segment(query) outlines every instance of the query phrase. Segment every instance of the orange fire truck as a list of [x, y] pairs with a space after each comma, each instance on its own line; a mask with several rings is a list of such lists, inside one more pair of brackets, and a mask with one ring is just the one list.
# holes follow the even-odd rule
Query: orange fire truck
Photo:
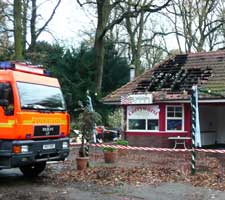
[[27, 176], [36, 176], [45, 169], [46, 163], [48, 161], [58, 161], [63, 160], [69, 155], [69, 140], [68, 136], [69, 132], [69, 116], [67, 112], [65, 103], [58, 80], [49, 76], [47, 72], [42, 68], [24, 63], [16, 62], [0, 62], [0, 169], [19, 167], [23, 174]]

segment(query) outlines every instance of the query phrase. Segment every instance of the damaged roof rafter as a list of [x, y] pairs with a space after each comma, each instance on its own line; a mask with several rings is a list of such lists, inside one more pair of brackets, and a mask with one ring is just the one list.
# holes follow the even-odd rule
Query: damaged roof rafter
[[[163, 61], [158, 64], [153, 68], [149, 69], [139, 76], [137, 76], [134, 80], [130, 82], [113, 92], [113, 98], [111, 95], [112, 93], [106, 96], [103, 100], [105, 102], [120, 102], [120, 96], [123, 96], [127, 94], [143, 93], [144, 92], [148, 93], [152, 93], [142, 86], [146, 86], [139, 83], [146, 82], [147, 87], [151, 76], [153, 75], [156, 70], [163, 71], [167, 74], [168, 67], [172, 65], [170, 68], [174, 69], [175, 67], [179, 66], [186, 71], [188, 69], [198, 68], [205, 69], [200, 72], [204, 72], [200, 75], [194, 70], [189, 75], [184, 88], [179, 88], [179, 90], [172, 91], [171, 88], [166, 88], [162, 87], [154, 92], [161, 92], [167, 94], [182, 94], [182, 89], [186, 89], [189, 90], [192, 86], [192, 81], [194, 82], [197, 81], [199, 88], [203, 88], [210, 87], [214, 91], [218, 90], [223, 95], [225, 95], [225, 90], [224, 92], [225, 84], [225, 50], [220, 50], [212, 52], [202, 52], [183, 54], [177, 55], [173, 57]], [[218, 95], [214, 96], [212, 94], [202, 93], [198, 98], [205, 99], [220, 99], [224, 97]], [[137, 86], [142, 90], [136, 90]], [[174, 100], [176, 100], [176, 95], [171, 95], [174, 96]], [[179, 79], [176, 78], [176, 80], [180, 81]], [[157, 101], [160, 101], [160, 97]], [[196, 79], [195, 81], [191, 79]], [[186, 60], [183, 58], [187, 58]], [[197, 79], [195, 77], [199, 77]], [[159, 83], [162, 81], [158, 81]]]
[[[180, 93], [180, 90], [191, 90], [192, 85], [195, 84], [201, 84], [203, 80], [204, 81], [207, 81], [208, 79], [212, 74], [212, 70], [213, 69], [208, 66], [204, 67], [204, 69], [200, 67], [196, 66], [189, 68], [185, 68], [182, 66], [186, 63], [183, 61], [183, 65], [179, 64], [178, 66], [177, 63], [173, 62], [174, 65], [171, 65], [171, 59], [167, 64], [165, 63], [162, 64], [157, 66], [148, 80], [141, 80], [137, 83], [136, 88], [132, 91], [136, 93], [139, 91], [143, 91], [141, 92], [147, 91], [149, 92], [154, 90], [159, 91], [163, 89], [170, 89], [174, 92], [178, 90]], [[183, 58], [184, 60], [184, 55]]]

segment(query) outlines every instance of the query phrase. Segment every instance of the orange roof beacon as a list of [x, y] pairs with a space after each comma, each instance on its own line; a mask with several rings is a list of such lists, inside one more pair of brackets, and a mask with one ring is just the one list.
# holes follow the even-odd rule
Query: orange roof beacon
[[69, 155], [69, 126], [70, 119], [66, 109], [65, 103], [58, 80], [55, 78], [49, 77], [47, 71], [40, 67], [19, 62], [0, 62], [0, 169], [19, 167], [23, 174], [27, 176], [36, 176], [44, 170], [47, 161], [58, 161], [63, 160]]

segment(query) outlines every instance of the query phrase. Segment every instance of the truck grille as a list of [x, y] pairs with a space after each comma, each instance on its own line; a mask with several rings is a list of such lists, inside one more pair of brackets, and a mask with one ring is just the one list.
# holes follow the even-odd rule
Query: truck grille
[[35, 126], [34, 129], [34, 136], [54, 136], [59, 135], [59, 131], [60, 127], [59, 125], [48, 126], [47, 125], [43, 126]]

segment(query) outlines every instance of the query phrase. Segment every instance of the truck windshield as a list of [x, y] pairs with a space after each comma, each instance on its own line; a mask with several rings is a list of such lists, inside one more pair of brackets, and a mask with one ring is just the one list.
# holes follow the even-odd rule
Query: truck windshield
[[66, 111], [64, 99], [61, 91], [60, 88], [56, 87], [49, 86], [36, 84], [21, 82], [17, 82], [17, 85], [19, 92], [21, 107], [23, 109], [43, 110], [50, 111]]

